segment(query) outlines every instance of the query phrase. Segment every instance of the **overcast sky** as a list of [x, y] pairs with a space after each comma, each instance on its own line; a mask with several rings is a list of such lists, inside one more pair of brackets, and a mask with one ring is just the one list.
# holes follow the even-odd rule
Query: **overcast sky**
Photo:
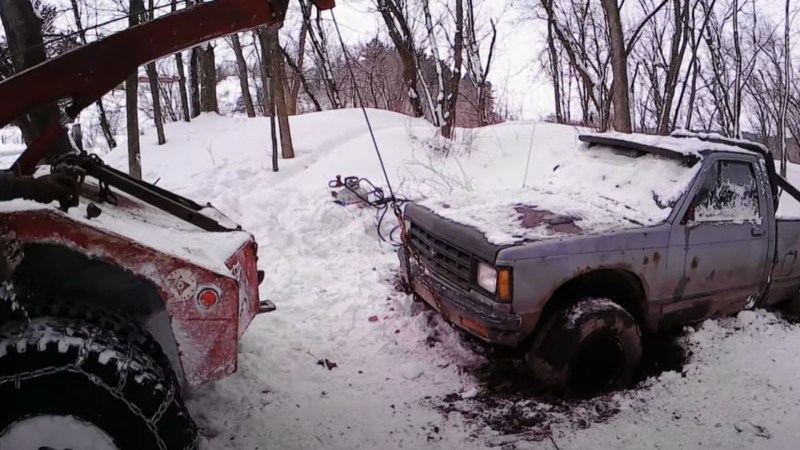
[[[524, 0], [483, 0], [475, 19], [486, 24], [490, 18], [497, 23], [498, 39], [490, 78], [495, 88], [498, 100], [508, 105], [512, 112], [526, 119], [537, 119], [553, 112], [553, 93], [547, 81], [542, 75], [536, 59], [543, 49], [543, 23], [539, 21], [522, 21]], [[334, 10], [347, 43], [365, 42], [380, 32], [385, 36], [382, 18], [373, 10], [374, 0], [336, 0], [337, 6]], [[767, 12], [776, 23], [782, 22], [784, 0], [757, 0], [758, 12]], [[94, 10], [100, 9], [114, 17], [121, 15], [113, 0], [87, 0]], [[294, 27], [291, 22], [297, 19], [297, 12], [291, 11], [287, 20], [287, 36]], [[70, 5], [68, 0], [43, 0], [66, 8]], [[71, 25], [72, 18], [69, 13], [61, 17]], [[170, 0], [157, 0], [155, 4], [168, 4]], [[323, 18], [330, 20], [330, 13], [324, 12]], [[331, 45], [336, 45], [335, 37], [331, 36]], [[125, 22], [111, 26], [125, 27]], [[293, 3], [292, 10], [298, 6]], [[800, 8], [799, 4], [792, 9]]]
[[[507, 102], [513, 111], [518, 110], [524, 118], [533, 119], [551, 113], [554, 109], [552, 89], [538, 73], [539, 68], [535, 61], [543, 46], [542, 41], [541, 24], [520, 20], [519, 1], [509, 0], [485, 0], [480, 12], [481, 18], [476, 17], [476, 21], [492, 18], [497, 22], [498, 38], [490, 79], [495, 87], [497, 96], [500, 101]], [[365, 41], [372, 38], [377, 30], [382, 30], [384, 26], [379, 15], [371, 11], [374, 0], [337, 0], [335, 14], [348, 42]]]

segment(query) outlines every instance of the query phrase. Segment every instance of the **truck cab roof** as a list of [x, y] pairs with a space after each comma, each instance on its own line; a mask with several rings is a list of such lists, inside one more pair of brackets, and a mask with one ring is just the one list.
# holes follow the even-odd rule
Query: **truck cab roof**
[[715, 152], [743, 153], [754, 154], [771, 160], [771, 154], [768, 148], [755, 142], [724, 137], [718, 134], [708, 133], [697, 133], [679, 130], [668, 136], [620, 133], [613, 132], [581, 134], [579, 140], [586, 143], [591, 147], [597, 145], [608, 146], [629, 151], [634, 157], [646, 154], [654, 154], [659, 156], [681, 160], [684, 164], [691, 166], [700, 161], [704, 155]]

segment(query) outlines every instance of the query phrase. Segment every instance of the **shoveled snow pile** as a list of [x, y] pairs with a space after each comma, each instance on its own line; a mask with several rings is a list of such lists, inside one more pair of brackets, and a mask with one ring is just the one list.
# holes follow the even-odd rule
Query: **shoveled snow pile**
[[[744, 312], [736, 318], [709, 322], [685, 337], [692, 354], [686, 367], [646, 380], [641, 388], [590, 401], [565, 404], [520, 394], [497, 398], [509, 386], [494, 353], [455, 332], [434, 313], [421, 310], [393, 286], [398, 264], [392, 247], [378, 240], [371, 211], [333, 205], [326, 183], [337, 175], [367, 177], [380, 186], [385, 184], [360, 111], [346, 110], [292, 117], [297, 158], [280, 161], [280, 172], [272, 172], [268, 148], [269, 130], [267, 120], [202, 116], [190, 124], [168, 125], [166, 146], [157, 146], [151, 129], [142, 137], [144, 177], [203, 203], [209, 201], [257, 236], [260, 246], [260, 266], [267, 274], [260, 295], [275, 302], [278, 310], [256, 319], [242, 338], [238, 373], [193, 393], [188, 405], [208, 437], [203, 447], [213, 449], [540, 448], [668, 448], [793, 448], [800, 444], [797, 373], [800, 365], [800, 329], [764, 312]], [[633, 166], [642, 162], [617, 155], [586, 155], [599, 169], [575, 160], [575, 128], [522, 122], [460, 132], [454, 145], [441, 140], [426, 122], [386, 112], [369, 111], [390, 176], [399, 194], [414, 199], [441, 197], [457, 199], [470, 194], [502, 200], [502, 190], [533, 186], [559, 194], [570, 212], [581, 213], [570, 198], [576, 190], [588, 188], [614, 201], [589, 206], [591, 214], [604, 209], [643, 222], [650, 213], [663, 213], [658, 206], [615, 194], [629, 189], [624, 183], [642, 185], [652, 200], [652, 189], [668, 195], [659, 182], [633, 173]], [[105, 159], [118, 168], [127, 168], [125, 142]], [[687, 174], [650, 157], [662, 172], [656, 174], [680, 181]]]

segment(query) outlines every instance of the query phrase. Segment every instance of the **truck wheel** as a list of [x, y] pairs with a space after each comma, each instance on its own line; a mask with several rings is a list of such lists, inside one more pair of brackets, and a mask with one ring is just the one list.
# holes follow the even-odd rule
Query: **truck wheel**
[[0, 396], [3, 406], [0, 410], [0, 449], [38, 450], [42, 448], [61, 449], [91, 448], [124, 450], [133, 449], [193, 449], [197, 447], [197, 429], [183, 403], [176, 377], [161, 365], [139, 345], [140, 339], [118, 333], [87, 321], [52, 317], [37, 317], [26, 323], [11, 323], [0, 328]]
[[641, 360], [642, 348], [641, 332], [635, 319], [620, 306], [607, 299], [586, 299], [552, 315], [535, 337], [527, 356], [527, 363], [535, 378], [551, 390], [561, 394], [582, 396], [627, 387], [632, 380]]

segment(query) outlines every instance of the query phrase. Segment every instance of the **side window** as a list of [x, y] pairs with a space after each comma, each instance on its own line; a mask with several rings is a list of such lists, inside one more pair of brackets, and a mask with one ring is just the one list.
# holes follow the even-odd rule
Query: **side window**
[[687, 220], [697, 222], [733, 222], [760, 221], [760, 210], [757, 180], [751, 163], [736, 161], [718, 161], [707, 173], [702, 185], [695, 198]]

